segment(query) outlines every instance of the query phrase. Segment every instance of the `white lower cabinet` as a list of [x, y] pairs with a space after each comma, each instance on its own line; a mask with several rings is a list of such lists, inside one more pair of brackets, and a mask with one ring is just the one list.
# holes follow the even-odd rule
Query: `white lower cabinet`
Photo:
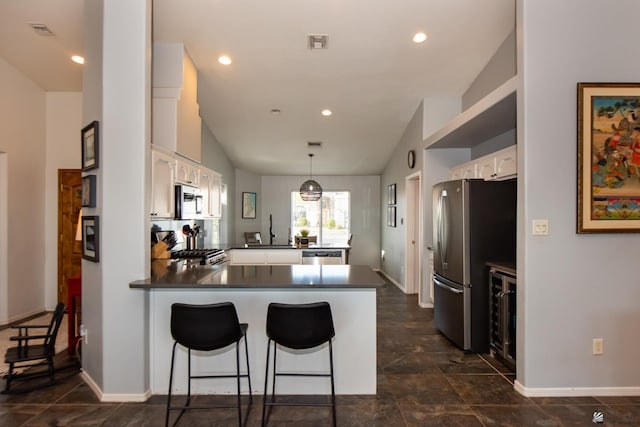
[[242, 265], [255, 265], [266, 264], [270, 265], [281, 264], [286, 265], [301, 264], [301, 250], [293, 249], [232, 249], [229, 256], [231, 264]]
[[152, 150], [151, 185], [151, 216], [155, 218], [173, 218], [175, 209], [174, 200], [175, 195], [174, 190], [176, 166], [176, 159], [169, 154], [156, 150]]

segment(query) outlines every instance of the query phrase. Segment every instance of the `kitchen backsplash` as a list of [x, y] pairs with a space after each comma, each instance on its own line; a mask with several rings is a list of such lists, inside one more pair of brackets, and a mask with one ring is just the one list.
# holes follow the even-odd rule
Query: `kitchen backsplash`
[[186, 249], [186, 243], [185, 236], [182, 231], [184, 225], [188, 225], [192, 228], [199, 226], [201, 231], [196, 237], [196, 248], [216, 248], [220, 246], [220, 219], [205, 219], [203, 220], [157, 220], [151, 222], [151, 231], [165, 231], [174, 230], [178, 243], [172, 250]]

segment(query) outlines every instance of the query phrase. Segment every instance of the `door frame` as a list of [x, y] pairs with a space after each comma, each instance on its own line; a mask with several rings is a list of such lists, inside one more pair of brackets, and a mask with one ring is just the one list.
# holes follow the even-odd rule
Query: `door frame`
[[[7, 239], [0, 239], [0, 325], [5, 325], [9, 323], [8, 302], [8, 246]], [[8, 192], [8, 153], [0, 152], [0, 236], [8, 236], [8, 205], [9, 201]]]
[[405, 293], [410, 294], [414, 294], [418, 293], [422, 285], [422, 272], [423, 232], [422, 225], [423, 219], [422, 186], [422, 177], [421, 170], [405, 177], [406, 211], [405, 242], [405, 281], [404, 285]]
[[[62, 215], [62, 186], [62, 178], [66, 176], [75, 175], [79, 176], [81, 181], [82, 173], [81, 169], [60, 168], [57, 172], [58, 185], [57, 206], [57, 237], [58, 235], [57, 256], [56, 301], [68, 305], [68, 282], [63, 281], [63, 258], [67, 257], [71, 259], [71, 254], [63, 252], [64, 248], [63, 241], [66, 238], [63, 235], [63, 220], [65, 219]], [[77, 236], [78, 226], [72, 230], [71, 236], [66, 236], [68, 242], [70, 240], [73, 242]], [[68, 219], [74, 222], [81, 220], [82, 210], [80, 199], [80, 209], [78, 217], [73, 216]], [[67, 298], [60, 299], [61, 288], [64, 288]], [[82, 265], [80, 257], [80, 269], [79, 275], [81, 275], [81, 271]]]

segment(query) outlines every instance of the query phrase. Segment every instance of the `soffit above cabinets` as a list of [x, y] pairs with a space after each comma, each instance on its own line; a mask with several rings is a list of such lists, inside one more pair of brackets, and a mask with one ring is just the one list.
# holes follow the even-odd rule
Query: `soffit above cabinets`
[[516, 128], [517, 120], [517, 105], [516, 86], [519, 77], [515, 76], [450, 121], [444, 126], [424, 140], [426, 149], [437, 148], [470, 148], [512, 129]]

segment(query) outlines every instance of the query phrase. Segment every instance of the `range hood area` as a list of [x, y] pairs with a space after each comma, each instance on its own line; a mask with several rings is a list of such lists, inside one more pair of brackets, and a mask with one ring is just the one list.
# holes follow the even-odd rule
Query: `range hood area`
[[155, 43], [153, 49], [152, 133], [152, 144], [197, 162], [201, 162], [201, 120], [197, 98], [197, 70], [183, 44], [179, 43]]

